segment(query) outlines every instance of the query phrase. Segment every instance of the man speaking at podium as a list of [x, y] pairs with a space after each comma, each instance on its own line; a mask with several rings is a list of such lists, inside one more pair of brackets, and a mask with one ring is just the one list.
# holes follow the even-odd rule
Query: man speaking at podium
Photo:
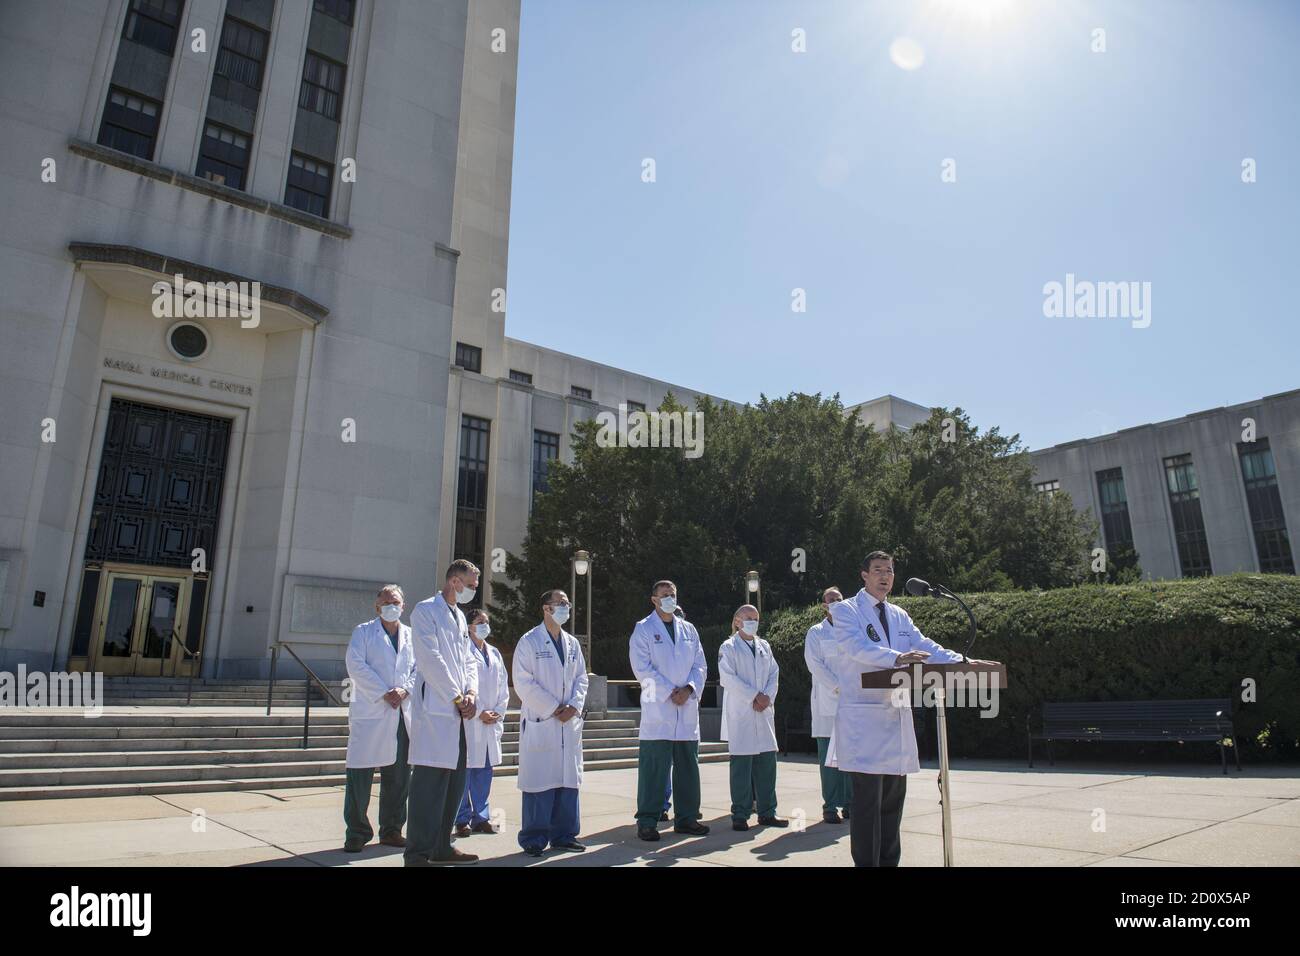
[[853, 597], [828, 607], [833, 623], [840, 696], [826, 764], [849, 774], [852, 785], [850, 828], [851, 852], [855, 867], [898, 866], [901, 853], [900, 830], [908, 774], [920, 770], [911, 706], [896, 706], [890, 689], [863, 689], [861, 675], [865, 671], [891, 669], [922, 662], [936, 663], [959, 662], [963, 657], [923, 636], [905, 610], [886, 602], [894, 581], [893, 557], [885, 551], [873, 551], [864, 559], [861, 570], [864, 587]]

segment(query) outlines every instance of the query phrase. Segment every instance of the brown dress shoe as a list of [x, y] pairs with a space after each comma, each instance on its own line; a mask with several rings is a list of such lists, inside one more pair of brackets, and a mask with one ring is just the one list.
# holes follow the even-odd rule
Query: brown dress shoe
[[473, 831], [468, 825], [460, 825], [455, 827], [454, 833], [456, 837], [461, 838], [470, 837]]
[[407, 845], [406, 839], [399, 833], [394, 833], [380, 838], [379, 842], [383, 845], [402, 848]]
[[482, 821], [473, 825], [471, 832], [485, 834], [494, 834], [498, 832], [491, 822], [486, 821]]
[[448, 864], [473, 864], [479, 862], [479, 857], [453, 848], [448, 856], [434, 861], [435, 863]]

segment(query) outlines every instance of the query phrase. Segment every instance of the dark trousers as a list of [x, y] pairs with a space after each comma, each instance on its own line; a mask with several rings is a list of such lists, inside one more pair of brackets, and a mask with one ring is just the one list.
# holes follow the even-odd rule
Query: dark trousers
[[660, 818], [667, 788], [670, 782], [675, 786], [675, 824], [698, 821], [701, 798], [698, 759], [698, 741], [641, 740], [638, 749], [638, 798], [637, 821], [640, 828], [655, 828]]
[[434, 861], [447, 860], [451, 855], [451, 831], [466, 786], [466, 742], [463, 723], [456, 721], [459, 728], [459, 755], [455, 770], [416, 765], [412, 772], [409, 801], [409, 822], [404, 860], [409, 863], [421, 857]]
[[850, 781], [847, 773], [825, 765], [829, 746], [829, 737], [817, 737], [816, 739], [823, 805], [823, 814], [836, 812], [840, 808], [850, 807], [852, 798]]
[[[381, 838], [400, 834], [406, 822], [410, 772], [407, 760], [409, 743], [404, 720], [399, 712], [396, 762], [380, 769], [379, 827]], [[367, 815], [373, 783], [374, 768], [347, 768], [346, 775], [344, 813], [346, 828], [346, 839], [368, 841], [375, 836]]]
[[886, 775], [851, 772], [852, 788], [852, 808], [850, 822], [851, 854], [855, 867], [892, 867], [898, 865], [901, 854], [900, 830], [907, 783], [907, 775]]

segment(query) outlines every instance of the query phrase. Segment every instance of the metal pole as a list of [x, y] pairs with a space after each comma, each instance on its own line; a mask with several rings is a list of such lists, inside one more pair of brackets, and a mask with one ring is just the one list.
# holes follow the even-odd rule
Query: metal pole
[[586, 639], [586, 664], [588, 673], [594, 673], [592, 661], [592, 578], [594, 571], [594, 562], [589, 559], [587, 574]]
[[304, 719], [303, 738], [302, 749], [308, 748], [308, 735], [311, 697], [311, 678], [309, 676], [304, 679], [305, 690], [304, 709]]
[[272, 661], [268, 688], [267, 707], [267, 716], [270, 716], [271, 712], [273, 692], [275, 682], [278, 659], [279, 649], [277, 644], [273, 649]]
[[953, 855], [949, 784], [948, 745], [946, 723], [945, 688], [936, 686], [935, 694], [939, 749], [939, 786], [941, 795], [943, 848], [944, 866], [949, 867], [953, 865]]

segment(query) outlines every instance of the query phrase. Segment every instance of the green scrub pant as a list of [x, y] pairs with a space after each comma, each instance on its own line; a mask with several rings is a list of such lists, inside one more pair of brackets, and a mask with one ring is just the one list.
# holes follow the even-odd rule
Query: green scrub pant
[[832, 813], [838, 809], [850, 807], [852, 802], [851, 778], [845, 773], [837, 768], [827, 767], [825, 763], [829, 745], [829, 737], [817, 737], [816, 739], [823, 803], [823, 813]]
[[[395, 764], [380, 768], [379, 826], [381, 838], [401, 834], [407, 815], [410, 769], [407, 761], [409, 743], [404, 720], [400, 714], [397, 724], [397, 752]], [[368, 818], [368, 812], [373, 782], [374, 768], [347, 768], [344, 807], [347, 840], [371, 841], [374, 834]]]
[[674, 824], [682, 824], [699, 820], [701, 798], [698, 759], [698, 741], [644, 740], [639, 742], [637, 823], [639, 827], [653, 829], [660, 820], [667, 787], [671, 778], [673, 789]]
[[776, 816], [777, 807], [776, 784], [777, 763], [775, 750], [755, 755], [733, 755], [729, 758], [730, 766], [731, 815], [734, 822], [747, 822], [756, 805], [759, 819]]

